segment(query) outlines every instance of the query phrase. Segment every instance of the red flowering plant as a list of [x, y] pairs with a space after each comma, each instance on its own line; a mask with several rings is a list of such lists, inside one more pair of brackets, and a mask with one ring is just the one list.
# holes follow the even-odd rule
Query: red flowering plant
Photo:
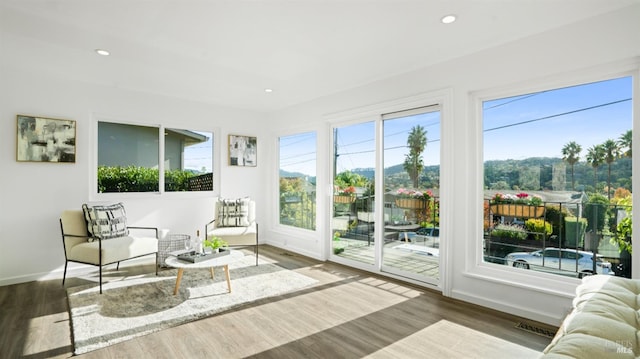
[[401, 188], [396, 191], [396, 195], [400, 198], [410, 198], [423, 199], [427, 200], [433, 197], [433, 194], [431, 190], [422, 191], [410, 189]]
[[356, 188], [353, 186], [349, 186], [345, 188], [337, 188], [335, 195], [346, 196], [355, 196], [356, 192]]
[[535, 195], [530, 195], [526, 193], [522, 192], [514, 195], [512, 194], [505, 194], [497, 192], [490, 200], [490, 204], [521, 204], [537, 206], [542, 205], [542, 197]]

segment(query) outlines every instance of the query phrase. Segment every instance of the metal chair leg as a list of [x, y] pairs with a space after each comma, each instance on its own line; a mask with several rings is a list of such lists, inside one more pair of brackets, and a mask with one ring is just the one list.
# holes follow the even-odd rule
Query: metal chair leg
[[65, 264], [63, 276], [62, 284], [64, 287], [65, 282], [67, 269], [68, 261], [65, 261]]

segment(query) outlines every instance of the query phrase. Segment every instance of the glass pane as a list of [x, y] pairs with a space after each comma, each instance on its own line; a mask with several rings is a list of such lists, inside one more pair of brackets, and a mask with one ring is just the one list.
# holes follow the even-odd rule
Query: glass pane
[[[627, 77], [487, 101], [483, 102], [484, 142], [484, 261], [532, 270], [578, 277], [593, 273], [602, 273], [630, 277], [631, 260], [627, 246], [630, 242], [632, 176], [631, 148], [632, 114], [632, 77]], [[543, 256], [533, 252], [545, 249]]]
[[384, 178], [385, 200], [384, 211], [385, 227], [383, 253], [383, 269], [422, 280], [438, 282], [439, 278], [439, 250], [440, 246], [439, 225], [439, 212], [440, 112], [436, 111], [390, 119], [383, 121], [384, 137], [384, 163], [385, 173]]
[[167, 128], [164, 133], [165, 139], [165, 154], [164, 158], [165, 180], [165, 191], [213, 191], [213, 134], [209, 132], [193, 131]]
[[316, 132], [279, 137], [279, 172], [280, 224], [312, 230], [316, 230]]
[[158, 161], [159, 157], [159, 128], [155, 127], [103, 122], [98, 122], [98, 192], [159, 192], [159, 184]]
[[361, 262], [373, 264], [375, 259], [374, 242], [374, 193], [373, 186], [375, 171], [375, 122], [370, 122], [358, 124], [334, 129], [334, 182], [332, 220], [331, 224], [332, 234], [332, 247], [333, 253], [342, 257]]

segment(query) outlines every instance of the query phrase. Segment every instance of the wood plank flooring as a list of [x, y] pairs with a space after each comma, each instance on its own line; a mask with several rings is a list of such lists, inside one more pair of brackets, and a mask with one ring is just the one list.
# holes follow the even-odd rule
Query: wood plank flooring
[[[259, 253], [283, 266], [319, 280], [315, 286], [277, 297], [258, 301], [214, 316], [91, 352], [80, 356], [84, 358], [387, 358], [510, 358], [537, 357], [551, 339], [515, 328], [518, 322], [528, 320], [444, 297], [440, 293], [333, 263], [321, 262], [273, 247], [262, 245]], [[0, 287], [0, 358], [69, 358], [73, 352], [66, 294], [59, 279]], [[115, 277], [154, 272], [153, 264], [128, 266], [125, 261], [117, 272], [110, 266], [106, 272]], [[67, 278], [67, 286], [82, 285], [96, 280], [95, 276], [80, 278]]]

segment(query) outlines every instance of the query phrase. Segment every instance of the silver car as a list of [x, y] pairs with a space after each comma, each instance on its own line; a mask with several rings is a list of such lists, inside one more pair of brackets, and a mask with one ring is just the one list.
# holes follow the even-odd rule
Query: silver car
[[[550, 248], [545, 249], [532, 252], [516, 252], [508, 254], [505, 258], [507, 265], [519, 268], [552, 271], [565, 271], [577, 273], [580, 278], [586, 275], [593, 274], [593, 255], [591, 252], [568, 249]], [[610, 262], [603, 261], [598, 255], [595, 264], [596, 273], [614, 275]]]

